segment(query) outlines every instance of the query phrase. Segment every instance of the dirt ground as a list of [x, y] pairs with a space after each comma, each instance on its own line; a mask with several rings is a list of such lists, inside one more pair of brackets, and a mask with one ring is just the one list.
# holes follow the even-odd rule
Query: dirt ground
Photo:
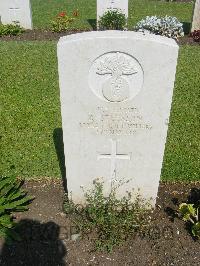
[[117, 248], [110, 254], [103, 252], [95, 252], [93, 242], [88, 238], [80, 239], [73, 241], [71, 236], [75, 233], [70, 226], [70, 221], [63, 211], [64, 190], [60, 181], [47, 179], [38, 181], [29, 181], [25, 183], [24, 187], [35, 199], [31, 204], [28, 212], [22, 213], [17, 213], [15, 217], [18, 224], [18, 231], [21, 237], [21, 241], [17, 241], [10, 244], [1, 241], [1, 245], [0, 265], [15, 266], [21, 265], [40, 266], [53, 265], [51, 266], [66, 265], [146, 265], [173, 265], [196, 266], [200, 265], [200, 240], [195, 240], [191, 235], [186, 227], [184, 222], [176, 216], [175, 212], [178, 203], [188, 200], [193, 202], [200, 199], [200, 182], [184, 184], [182, 183], [161, 183], [159, 189], [157, 202], [157, 206], [153, 214], [153, 221], [151, 227], [142, 234], [138, 234], [131, 236], [122, 247]]
[[84, 30], [70, 31], [63, 32], [59, 33], [57, 33], [47, 30], [41, 30], [37, 29], [35, 30], [27, 30], [21, 34], [17, 36], [4, 36], [0, 37], [0, 40], [5, 41], [14, 41], [12, 40], [19, 41], [36, 41], [34, 40], [41, 41], [50, 41], [59, 40], [59, 38], [68, 35], [82, 32], [86, 32]]
[[[60, 37], [61, 37], [72, 34], [78, 33], [85, 32], [84, 30], [70, 31], [68, 31], [60, 33], [56, 33], [46, 30], [26, 30], [25, 32], [18, 36], [6, 36], [0, 37], [0, 41], [43, 41], [58, 41]], [[200, 42], [194, 42], [192, 37], [185, 35], [185, 36], [178, 39], [177, 43], [181, 45], [185, 44], [194, 45], [200, 45]]]

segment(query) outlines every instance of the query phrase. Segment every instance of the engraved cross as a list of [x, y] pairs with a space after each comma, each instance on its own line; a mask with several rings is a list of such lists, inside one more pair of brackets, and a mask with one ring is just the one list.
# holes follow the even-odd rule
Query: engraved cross
[[109, 154], [99, 154], [97, 159], [99, 160], [102, 159], [109, 159], [111, 160], [110, 177], [111, 181], [116, 178], [116, 168], [117, 160], [129, 160], [131, 159], [131, 155], [129, 154], [118, 154], [117, 151], [117, 140], [115, 140], [111, 139], [111, 153]]

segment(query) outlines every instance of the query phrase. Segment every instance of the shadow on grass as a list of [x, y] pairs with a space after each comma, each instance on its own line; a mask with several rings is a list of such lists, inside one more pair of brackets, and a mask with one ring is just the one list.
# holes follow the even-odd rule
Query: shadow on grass
[[183, 30], [185, 35], [188, 35], [190, 33], [191, 27], [191, 23], [187, 22], [180, 22], [183, 23]]
[[87, 20], [90, 25], [91, 26], [93, 30], [97, 30], [97, 24], [96, 26], [97, 20], [95, 19], [89, 19]]
[[7, 265], [11, 266], [22, 265], [28, 265], [33, 266], [38, 265], [47, 265], [56, 266], [60, 265], [62, 266], [67, 265], [64, 259], [65, 255], [67, 254], [66, 249], [63, 243], [59, 238], [60, 228], [56, 223], [52, 222], [42, 223], [29, 219], [25, 219], [20, 221], [17, 225], [15, 230], [20, 237], [20, 241], [13, 241], [9, 243], [6, 239], [1, 251], [0, 260], [0, 265]]
[[63, 137], [63, 133], [62, 128], [55, 128], [53, 134], [53, 138], [56, 151], [60, 169], [63, 183], [63, 188], [64, 186], [65, 193], [67, 193], [67, 183], [66, 174], [65, 161], [64, 148]]

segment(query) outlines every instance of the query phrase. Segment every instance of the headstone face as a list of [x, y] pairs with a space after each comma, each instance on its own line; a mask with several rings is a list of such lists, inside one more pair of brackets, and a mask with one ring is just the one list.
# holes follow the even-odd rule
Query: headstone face
[[131, 180], [128, 184], [123, 185], [119, 192], [120, 196], [124, 195], [127, 189], [140, 189], [141, 195], [147, 199], [152, 198], [152, 205], [154, 205], [157, 194], [167, 133], [176, 69], [178, 53], [178, 46], [174, 40], [156, 35], [121, 31], [103, 31], [77, 34], [61, 38], [58, 44], [58, 61], [63, 132], [68, 190], [72, 195], [72, 199], [78, 203], [83, 203], [83, 194], [81, 188], [88, 189], [95, 178], [103, 177], [107, 194], [111, 188], [111, 183], [126, 180]]
[[193, 32], [195, 30], [200, 30], [200, 0], [196, 0], [194, 8], [193, 18], [191, 31]]
[[0, 14], [1, 22], [4, 24], [11, 24], [15, 22], [19, 23], [21, 27], [25, 28], [26, 29], [32, 29], [32, 22], [31, 7], [30, 0], [0, 0]]
[[111, 10], [119, 10], [123, 13], [125, 14], [126, 18], [128, 18], [128, 0], [97, 0], [97, 21], [99, 20], [99, 16], [100, 18], [106, 11]]

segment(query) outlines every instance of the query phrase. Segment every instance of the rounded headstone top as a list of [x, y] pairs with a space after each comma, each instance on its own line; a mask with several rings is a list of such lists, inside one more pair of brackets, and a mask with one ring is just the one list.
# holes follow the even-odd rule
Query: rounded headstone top
[[62, 44], [66, 42], [70, 42], [82, 40], [86, 39], [105, 38], [132, 38], [136, 40], [138, 39], [141, 40], [152, 42], [156, 42], [165, 45], [176, 47], [178, 47], [177, 43], [174, 39], [163, 36], [147, 33], [131, 31], [124, 31], [112, 30], [108, 30], [106, 31], [94, 31], [79, 33], [68, 35], [60, 38], [58, 44], [58, 45]]

